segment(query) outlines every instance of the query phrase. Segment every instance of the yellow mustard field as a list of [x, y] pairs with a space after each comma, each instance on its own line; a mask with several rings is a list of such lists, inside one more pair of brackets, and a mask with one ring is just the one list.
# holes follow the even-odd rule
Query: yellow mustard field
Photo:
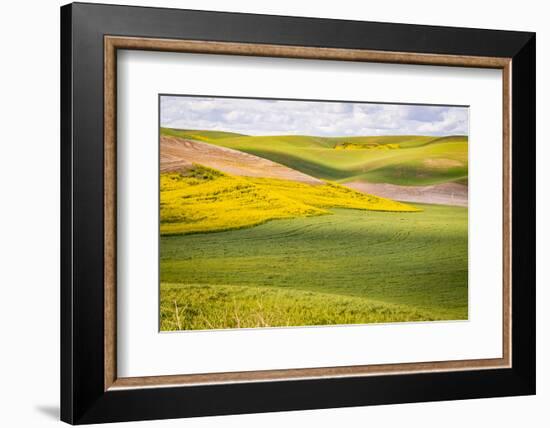
[[390, 150], [399, 149], [401, 145], [392, 143], [382, 144], [378, 144], [374, 143], [370, 144], [345, 143], [339, 143], [334, 146], [334, 150]]
[[255, 226], [271, 220], [331, 214], [328, 208], [351, 208], [363, 210], [406, 212], [421, 211], [415, 207], [387, 199], [361, 193], [330, 182], [320, 185], [313, 185], [278, 179], [233, 176], [213, 169], [196, 165], [187, 171], [183, 172], [162, 173], [160, 179], [160, 203], [161, 235], [168, 235], [220, 231]]

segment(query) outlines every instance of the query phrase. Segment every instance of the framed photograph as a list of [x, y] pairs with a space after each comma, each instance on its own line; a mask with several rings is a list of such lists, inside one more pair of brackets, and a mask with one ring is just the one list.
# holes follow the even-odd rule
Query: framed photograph
[[77, 424], [535, 394], [535, 37], [534, 33], [75, 3], [61, 8], [61, 190], [62, 194], [61, 335], [61, 420]]

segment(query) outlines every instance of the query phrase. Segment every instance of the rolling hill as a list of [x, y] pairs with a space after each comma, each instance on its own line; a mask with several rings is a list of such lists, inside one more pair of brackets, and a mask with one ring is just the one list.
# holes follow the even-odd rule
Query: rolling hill
[[163, 128], [160, 135], [172, 135], [176, 133], [184, 133], [179, 136], [248, 153], [280, 164], [317, 178], [337, 181], [341, 183], [356, 182], [385, 183], [408, 186], [416, 186], [431, 185], [450, 182], [466, 183], [468, 174], [468, 140], [466, 136], [448, 136], [444, 137], [418, 136], [321, 137], [305, 136], [245, 136], [216, 132], [215, 138], [210, 135], [210, 131], [179, 131]]
[[190, 130], [167, 128], [161, 127], [160, 131], [162, 135], [172, 136], [176, 137], [193, 139], [194, 140], [203, 141], [207, 142], [226, 138], [243, 137], [247, 135], [237, 133], [227, 132], [222, 131], [202, 130]]
[[[178, 130], [162, 128], [160, 142], [160, 330], [183, 330], [267, 327], [468, 319], [468, 224], [467, 191], [468, 142], [466, 137], [393, 136], [375, 137], [249, 136], [218, 131]], [[426, 201], [433, 205], [413, 206], [393, 200]]]
[[348, 208], [360, 210], [402, 212], [417, 212], [421, 209], [402, 203], [356, 191], [334, 183], [325, 183], [314, 185], [295, 181], [260, 177], [246, 177], [230, 175], [201, 165], [193, 164], [185, 170], [162, 173], [160, 179], [160, 213], [161, 221], [160, 230], [162, 235], [198, 233], [199, 232], [218, 232], [223, 230], [240, 229], [259, 225], [271, 220], [324, 215], [331, 214], [330, 208]]
[[178, 137], [163, 135], [160, 142], [160, 172], [175, 172], [188, 169], [192, 164], [198, 164], [219, 170], [226, 173], [241, 176], [260, 177], [281, 179], [313, 184], [323, 184], [321, 180], [269, 160], [240, 151], [203, 142], [185, 139]]

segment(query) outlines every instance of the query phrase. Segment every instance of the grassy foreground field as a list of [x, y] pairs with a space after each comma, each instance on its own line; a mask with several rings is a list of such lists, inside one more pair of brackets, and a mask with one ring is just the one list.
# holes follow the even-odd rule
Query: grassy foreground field
[[429, 311], [424, 311], [401, 305], [388, 304], [366, 298], [345, 296], [271, 287], [253, 287], [192, 284], [193, 285], [164, 283], [162, 287], [161, 320], [161, 329], [165, 331], [178, 330], [240, 328], [348, 324], [356, 324], [406, 321], [427, 321], [438, 319]]
[[250, 228], [213, 233], [161, 236], [161, 330], [280, 326], [299, 326], [400, 321], [467, 319], [468, 289], [467, 208], [425, 205], [421, 213], [381, 212], [350, 209], [331, 209], [332, 215], [293, 218], [273, 221]]

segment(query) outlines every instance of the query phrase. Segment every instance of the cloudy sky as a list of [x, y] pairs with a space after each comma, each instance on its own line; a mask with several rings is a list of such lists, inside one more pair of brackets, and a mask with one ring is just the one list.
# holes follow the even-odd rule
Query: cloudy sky
[[468, 135], [468, 107], [429, 106], [365, 103], [319, 102], [251, 99], [174, 96], [162, 96], [160, 102], [161, 126], [184, 129], [219, 130], [255, 135], [305, 135], [328, 136], [377, 135]]

